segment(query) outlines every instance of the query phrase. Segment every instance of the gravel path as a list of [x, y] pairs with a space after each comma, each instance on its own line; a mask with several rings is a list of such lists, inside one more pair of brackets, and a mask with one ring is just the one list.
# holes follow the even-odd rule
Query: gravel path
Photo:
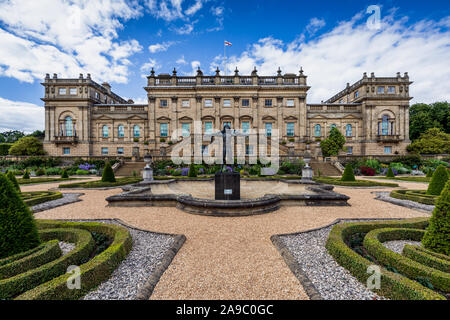
[[[87, 294], [83, 300], [131, 300], [136, 298], [136, 295], [140, 287], [145, 284], [147, 280], [170, 248], [174, 241], [172, 236], [137, 230], [132, 228], [128, 228], [133, 239], [133, 245], [132, 249], [127, 257], [113, 273], [109, 279], [101, 284], [97, 289]], [[95, 220], [98, 222], [121, 224], [110, 220]]]
[[414, 201], [398, 199], [396, 198], [390, 197], [390, 192], [382, 192], [378, 191], [373, 193], [376, 194], [376, 199], [379, 200], [395, 204], [401, 206], [409, 208], [428, 212], [432, 212], [436, 206], [432, 205], [428, 205], [419, 203]]
[[[350, 196], [349, 207], [283, 207], [275, 212], [258, 216], [225, 218], [191, 215], [175, 208], [159, 207], [141, 207], [131, 208], [107, 207], [106, 197], [120, 193], [122, 189], [106, 190], [84, 190], [83, 201], [37, 213], [35, 217], [45, 219], [98, 219], [117, 218], [135, 227], [156, 232], [185, 235], [187, 240], [160, 279], [153, 292], [151, 299], [309, 299], [299, 281], [291, 271], [269, 238], [273, 235], [305, 231], [327, 225], [339, 218], [347, 219], [366, 218], [409, 218], [430, 215], [425, 213], [381, 201], [374, 200], [373, 189], [352, 189], [335, 187], [335, 191]], [[407, 188], [408, 184], [398, 183]], [[418, 184], [413, 185], [418, 190]]]
[[76, 248], [75, 244], [70, 243], [61, 241], [59, 243], [59, 247], [61, 248], [63, 256], [67, 254], [71, 251]]
[[[332, 227], [330, 226], [313, 231], [290, 235], [284, 235], [279, 237], [281, 241], [288, 249], [294, 257], [301, 269], [312, 283], [323, 299], [330, 300], [364, 300], [385, 299], [377, 295], [368, 289], [354, 277], [344, 268], [339, 265], [328, 253], [325, 244]], [[341, 222], [349, 222], [355, 220], [349, 220]]]
[[394, 241], [387, 241], [383, 243], [383, 246], [399, 254], [402, 254], [403, 249], [406, 244], [413, 245], [421, 246], [421, 242], [417, 241], [405, 240], [396, 240]]
[[79, 197], [85, 194], [83, 193], [62, 193], [63, 197], [59, 199], [54, 200], [45, 202], [31, 207], [31, 210], [35, 213], [51, 209], [62, 206], [80, 201], [82, 201]]

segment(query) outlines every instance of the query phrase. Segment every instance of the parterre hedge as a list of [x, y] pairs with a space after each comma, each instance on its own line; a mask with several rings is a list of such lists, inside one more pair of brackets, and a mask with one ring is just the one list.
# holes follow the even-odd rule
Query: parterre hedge
[[347, 181], [343, 181], [339, 178], [335, 178], [323, 176], [319, 177], [315, 176], [317, 177], [313, 177], [313, 180], [317, 182], [322, 183], [341, 186], [348, 186], [369, 187], [381, 186], [386, 187], [398, 187], [399, 185], [395, 183], [387, 183], [375, 181], [363, 180]]
[[[368, 267], [374, 264], [351, 249], [346, 243], [353, 234], [360, 233], [367, 233], [375, 229], [390, 227], [393, 228], [405, 228], [424, 229], [428, 224], [428, 218], [415, 218], [404, 220], [359, 222], [351, 223], [342, 223], [334, 226], [331, 231], [326, 244], [327, 250], [340, 265], [345, 268], [362, 283], [366, 283], [367, 280], [371, 275], [367, 273]], [[380, 289], [374, 289], [375, 292], [390, 299], [399, 300], [445, 300], [445, 297], [423, 286], [417, 282], [407, 278], [399, 274], [391, 272], [384, 268], [381, 268], [381, 284]]]
[[422, 264], [442, 271], [450, 274], [450, 260], [444, 259], [439, 258], [424, 251], [420, 250], [418, 246], [407, 245], [404, 246], [402, 254], [407, 257]]
[[404, 200], [408, 200], [428, 205], [435, 205], [436, 199], [437, 201], [438, 196], [436, 196], [430, 195], [426, 193], [426, 190], [406, 190], [402, 189], [404, 190], [395, 190], [391, 191], [390, 196], [391, 197], [398, 199]]
[[22, 252], [16, 254], [11, 256], [0, 259], [0, 266], [2, 266], [4, 265], [23, 258], [36, 252], [43, 249], [47, 244], [48, 243], [41, 243], [40, 245], [29, 250]]
[[84, 182], [75, 183], [63, 184], [59, 185], [58, 188], [95, 188], [114, 187], [119, 186], [136, 183], [142, 181], [142, 178], [134, 177], [125, 177], [123, 178], [117, 178], [115, 182], [104, 182], [100, 180]]
[[22, 198], [27, 205], [29, 206], [33, 206], [42, 203], [62, 198], [63, 196], [60, 192], [44, 191], [34, 191], [30, 192], [22, 192], [21, 194]]
[[406, 275], [409, 279], [428, 278], [432, 285], [436, 288], [446, 292], [450, 292], [450, 274], [449, 274], [414, 261], [383, 246], [382, 242], [396, 240], [411, 240], [420, 241], [426, 231], [407, 228], [382, 228], [380, 229], [372, 230], [365, 236], [363, 244], [367, 251], [381, 263], [386, 266], [390, 266], [396, 268], [400, 273]]

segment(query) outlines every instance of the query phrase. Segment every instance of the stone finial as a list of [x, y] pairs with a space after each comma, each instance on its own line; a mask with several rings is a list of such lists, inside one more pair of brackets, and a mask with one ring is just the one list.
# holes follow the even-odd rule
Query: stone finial
[[130, 99], [128, 99], [127, 102], [129, 104], [134, 104], [134, 100]]
[[251, 74], [253, 76], [257, 76], [257, 70], [255, 65], [254, 69]]
[[220, 76], [220, 71], [218, 67], [217, 67], [215, 72], [216, 74], [216, 76]]
[[79, 79], [83, 79], [83, 74], [81, 72], [79, 75]]
[[236, 65], [236, 68], [234, 72], [235, 74], [235, 76], [239, 76], [239, 71]]
[[89, 73], [87, 73], [87, 79], [91, 79], [91, 74]]
[[174, 76], [178, 75], [177, 74], [176, 68], [174, 68], [172, 74]]
[[150, 74], [153, 78], [155, 76], [155, 72], [153, 66], [150, 73]]
[[364, 72], [363, 74], [363, 78], [367, 78], [367, 72]]
[[346, 87], [347, 88], [351, 87], [350, 86], [350, 83], [347, 82]]
[[281, 76], [281, 72], [282, 73], [280, 66], [277, 71], [277, 76]]
[[57, 79], [57, 74], [55, 72], [53, 75], [53, 79]]
[[304, 74], [304, 72], [302, 67], [300, 67], [299, 74], [301, 76], [305, 75]]
[[375, 76], [374, 72], [371, 72], [371, 77], [374, 78]]
[[404, 78], [409, 78], [408, 72], [405, 72], [404, 74]]
[[198, 76], [203, 76], [203, 72], [201, 70], [200, 66], [198, 66], [197, 75]]
[[46, 73], [45, 79], [50, 79], [50, 77], [49, 73]]
[[397, 72], [396, 76], [397, 74], [397, 78], [400, 78], [401, 76], [400, 72]]

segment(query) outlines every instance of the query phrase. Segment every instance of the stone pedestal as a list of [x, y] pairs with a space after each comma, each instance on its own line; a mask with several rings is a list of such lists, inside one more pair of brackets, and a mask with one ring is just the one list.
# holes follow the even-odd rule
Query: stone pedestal
[[236, 172], [221, 172], [215, 174], [215, 200], [240, 200], [240, 174]]

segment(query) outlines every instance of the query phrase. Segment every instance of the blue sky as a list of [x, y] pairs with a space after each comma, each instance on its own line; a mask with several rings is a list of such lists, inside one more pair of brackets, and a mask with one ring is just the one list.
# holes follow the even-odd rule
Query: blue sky
[[[78, 77], [79, 73], [91, 73], [96, 82], [108, 81], [118, 95], [133, 99], [138, 103], [146, 103], [144, 87], [150, 68], [154, 67], [157, 73], [169, 73], [176, 67], [179, 75], [190, 75], [199, 65], [205, 73], [211, 73], [218, 66], [223, 70], [223, 41], [230, 41], [233, 45], [227, 48], [227, 69], [229, 73], [236, 67], [246, 75], [256, 66], [260, 74], [272, 75], [280, 66], [284, 72], [297, 72], [302, 65], [311, 87], [308, 102], [319, 102], [327, 99], [345, 86], [346, 82], [356, 82], [364, 72], [374, 72], [379, 76], [393, 76], [398, 72], [407, 72], [415, 83], [410, 90], [415, 102], [430, 102], [450, 99], [450, 7], [447, 0], [412, 1], [378, 1], [346, 0], [337, 1], [213, 0], [64, 0], [0, 0], [0, 130], [13, 129], [28, 131], [43, 129], [43, 88], [40, 84], [46, 73], [56, 73], [61, 77]], [[367, 13], [367, 8], [373, 5], [379, 6], [381, 20], [378, 28], [369, 28], [367, 21], [372, 18], [373, 12]]]

